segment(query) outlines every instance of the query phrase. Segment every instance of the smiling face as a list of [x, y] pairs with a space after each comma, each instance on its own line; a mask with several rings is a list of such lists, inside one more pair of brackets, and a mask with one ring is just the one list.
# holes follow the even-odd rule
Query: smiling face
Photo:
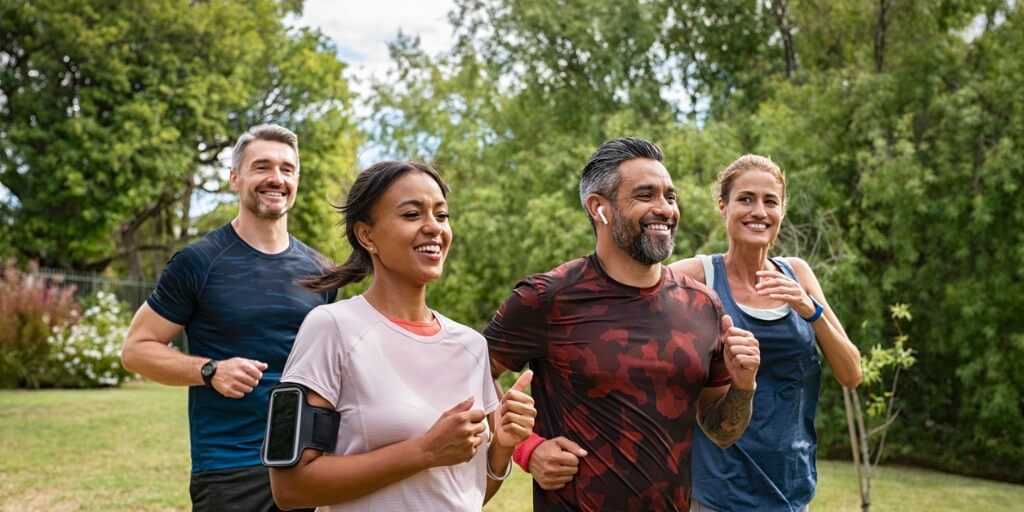
[[636, 158], [622, 163], [619, 167], [621, 180], [611, 207], [611, 231], [616, 247], [625, 252], [634, 260], [645, 265], [652, 265], [665, 260], [672, 253], [675, 243], [675, 230], [680, 215], [676, 200], [676, 191], [669, 174], [661, 162], [644, 158]]
[[719, 198], [719, 210], [724, 219], [731, 244], [741, 243], [757, 246], [771, 246], [777, 238], [784, 215], [783, 186], [773, 174], [759, 170], [751, 170], [740, 173], [734, 180], [726, 202]]
[[448, 218], [448, 207], [443, 193], [437, 182], [426, 173], [411, 170], [395, 180], [380, 197], [371, 209], [372, 224], [360, 222], [356, 229], [361, 244], [372, 254], [374, 262], [374, 274], [379, 278], [400, 280], [416, 286], [424, 286], [442, 275], [444, 263], [452, 241], [452, 233]]
[[230, 176], [230, 185], [239, 195], [242, 209], [262, 219], [276, 220], [287, 214], [294, 204], [299, 180], [299, 175], [295, 151], [285, 143], [266, 140], [253, 140], [246, 146], [238, 169], [232, 169]]

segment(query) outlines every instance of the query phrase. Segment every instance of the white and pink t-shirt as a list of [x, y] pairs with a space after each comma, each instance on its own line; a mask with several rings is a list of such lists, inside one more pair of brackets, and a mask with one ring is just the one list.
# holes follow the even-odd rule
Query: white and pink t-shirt
[[[336, 455], [364, 453], [424, 434], [443, 413], [470, 396], [476, 397], [473, 408], [481, 408], [489, 413], [496, 409], [499, 400], [491, 376], [486, 342], [480, 333], [434, 312], [442, 329], [432, 336], [421, 336], [404, 329], [381, 314], [360, 295], [347, 300], [315, 308], [306, 317], [298, 333], [280, 381], [301, 384], [321, 395], [341, 414]], [[436, 510], [481, 511], [486, 485], [486, 443], [470, 461], [453, 466], [431, 468], [361, 498], [327, 507], [328, 511]]]

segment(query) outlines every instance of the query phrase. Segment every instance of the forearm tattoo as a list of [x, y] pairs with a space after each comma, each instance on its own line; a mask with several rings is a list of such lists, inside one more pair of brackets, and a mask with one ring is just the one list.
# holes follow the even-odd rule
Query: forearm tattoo
[[705, 434], [718, 446], [724, 448], [734, 443], [740, 436], [750, 421], [752, 410], [752, 401], [754, 394], [753, 390], [746, 391], [738, 389], [734, 386], [730, 386], [729, 392], [715, 403], [708, 407], [704, 413], [700, 423]]

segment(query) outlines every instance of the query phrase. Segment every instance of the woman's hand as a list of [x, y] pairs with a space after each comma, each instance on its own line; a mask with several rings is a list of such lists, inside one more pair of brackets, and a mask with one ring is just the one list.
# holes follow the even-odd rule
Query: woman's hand
[[483, 440], [481, 434], [487, 429], [484, 420], [486, 416], [482, 409], [471, 410], [475, 398], [470, 397], [442, 414], [432, 427], [420, 438], [423, 451], [427, 458], [427, 467], [446, 466], [462, 463], [472, 459]]
[[495, 436], [495, 440], [499, 446], [510, 448], [529, 437], [533, 430], [534, 421], [537, 414], [532, 397], [523, 392], [531, 383], [533, 373], [530, 369], [521, 374], [519, 378], [509, 391], [501, 398], [498, 411]]
[[759, 279], [755, 286], [758, 295], [786, 302], [799, 315], [805, 319], [815, 314], [816, 308], [809, 295], [799, 283], [789, 278], [777, 270], [763, 270], [756, 273]]

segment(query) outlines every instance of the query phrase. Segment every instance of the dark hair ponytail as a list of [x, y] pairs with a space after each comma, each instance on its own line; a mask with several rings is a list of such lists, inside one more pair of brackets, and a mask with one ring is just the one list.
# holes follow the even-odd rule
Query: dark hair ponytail
[[352, 248], [352, 252], [344, 263], [329, 269], [325, 274], [305, 279], [299, 280], [299, 284], [318, 292], [331, 291], [341, 288], [351, 283], [361, 281], [373, 273], [373, 263], [371, 255], [359, 242], [355, 228], [358, 222], [372, 224], [371, 213], [373, 207], [394, 181], [405, 174], [414, 171], [426, 174], [436, 181], [445, 198], [450, 189], [435, 169], [423, 163], [400, 161], [382, 161], [360, 172], [349, 191], [344, 205], [333, 207], [342, 215], [346, 238]]

